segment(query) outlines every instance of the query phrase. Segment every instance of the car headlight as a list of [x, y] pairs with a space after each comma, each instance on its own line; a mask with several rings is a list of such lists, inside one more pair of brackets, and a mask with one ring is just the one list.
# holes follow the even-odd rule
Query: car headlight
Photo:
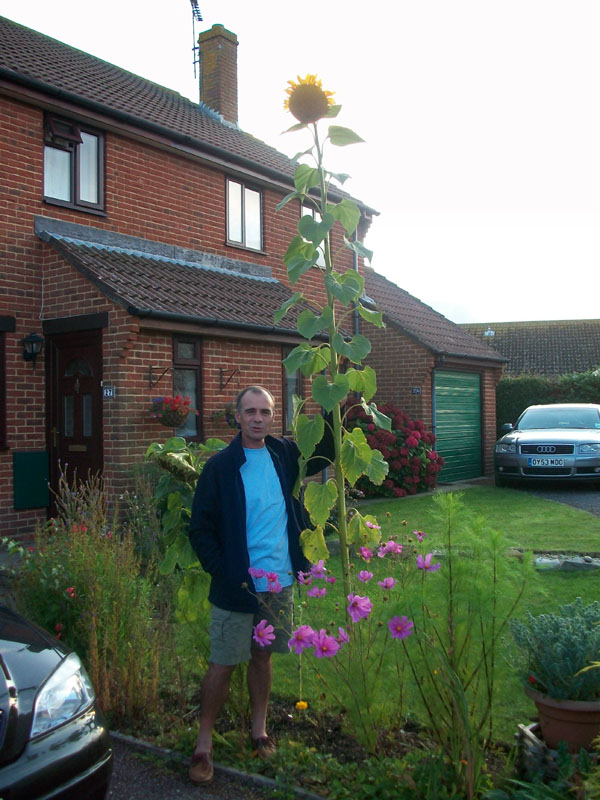
[[31, 732], [31, 738], [44, 733], [64, 723], [84, 710], [93, 703], [95, 696], [94, 690], [90, 680], [78, 656], [74, 653], [69, 655], [51, 675], [42, 686], [39, 691], [34, 704], [34, 714]]
[[587, 443], [585, 444], [581, 444], [577, 447], [580, 454], [600, 454], [600, 443]]
[[515, 443], [504, 442], [500, 442], [496, 444], [496, 453], [515, 453], [517, 452]]

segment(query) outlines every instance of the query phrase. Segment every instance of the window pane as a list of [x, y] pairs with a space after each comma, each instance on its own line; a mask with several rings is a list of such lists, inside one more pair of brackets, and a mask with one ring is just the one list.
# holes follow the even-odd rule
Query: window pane
[[[173, 373], [174, 393], [184, 396], [189, 396], [191, 400], [191, 406], [197, 410], [197, 395], [196, 370], [175, 368]], [[197, 435], [196, 415], [189, 414], [183, 426], [175, 429], [175, 435], [185, 437], [192, 437]]]
[[93, 434], [92, 411], [92, 394], [82, 394], [83, 426], [83, 437], [91, 437]]
[[285, 390], [286, 394], [285, 401], [285, 431], [291, 431], [293, 415], [293, 395], [298, 393], [298, 386], [297, 373], [288, 374], [285, 370]]
[[245, 242], [246, 246], [256, 249], [261, 249], [261, 200], [260, 193], [245, 187]]
[[73, 396], [64, 396], [64, 437], [72, 437], [74, 425], [73, 420], [73, 411], [74, 407], [73, 400]]
[[176, 357], [178, 360], [181, 359], [190, 360], [195, 359], [195, 344], [191, 342], [176, 341]]
[[47, 146], [44, 147], [44, 196], [69, 202], [72, 200], [71, 195], [71, 153], [67, 151]]
[[79, 185], [80, 200], [86, 202], [97, 204], [99, 202], [98, 181], [98, 137], [87, 133], [81, 132], [82, 143], [78, 147], [80, 187]]
[[228, 240], [242, 243], [242, 188], [241, 184], [228, 180], [228, 193], [227, 197], [228, 201], [227, 218], [227, 234]]
[[79, 376], [84, 377], [92, 377], [94, 373], [91, 364], [87, 361], [83, 359], [72, 359], [67, 365], [64, 373], [65, 377]]

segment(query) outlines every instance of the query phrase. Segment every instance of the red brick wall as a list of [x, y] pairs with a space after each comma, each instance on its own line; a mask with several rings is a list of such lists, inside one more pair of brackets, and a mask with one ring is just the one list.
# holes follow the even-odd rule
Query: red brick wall
[[[376, 370], [378, 391], [374, 401], [381, 403], [392, 400], [413, 417], [423, 420], [428, 430], [432, 430], [432, 372], [435, 366], [435, 358], [431, 352], [390, 326], [385, 329], [379, 329], [361, 322], [361, 332], [370, 339], [373, 349], [366, 362]], [[501, 369], [472, 364], [464, 360], [453, 362], [446, 362], [443, 368], [465, 370], [481, 374], [481, 385], [483, 472], [487, 476], [493, 472], [493, 456], [496, 437], [496, 387], [501, 375]], [[421, 394], [412, 394], [413, 387], [420, 389]]]
[[[431, 398], [431, 374], [434, 364], [434, 359], [430, 351], [389, 326], [383, 330], [361, 322], [361, 332], [371, 340], [372, 350], [366, 362], [377, 371], [377, 392], [375, 402], [394, 402], [414, 418], [421, 419], [430, 431], [432, 425]], [[412, 393], [413, 388], [419, 388], [421, 393], [416, 395]]]
[[[198, 162], [112, 133], [106, 133], [106, 217], [43, 203], [43, 111], [0, 95], [0, 314], [16, 317], [16, 332], [6, 332], [7, 434], [9, 449], [0, 453], [0, 518], [3, 534], [25, 535], [46, 518], [46, 509], [13, 511], [12, 454], [15, 450], [46, 450], [45, 396], [45, 358], [42, 352], [35, 370], [22, 360], [22, 338], [32, 331], [41, 333], [43, 320], [109, 311], [110, 325], [103, 332], [103, 379], [116, 387], [116, 398], [104, 401], [104, 473], [108, 491], [114, 496], [122, 493], [150, 441], [170, 434], [145, 416], [155, 390], [148, 383], [149, 366], [161, 371], [172, 364], [172, 335], [139, 329], [138, 321], [110, 301], [34, 233], [34, 215], [41, 215], [269, 266], [276, 278], [289, 285], [283, 258], [301, 212], [295, 201], [276, 213], [275, 208], [285, 192], [263, 188], [264, 253], [227, 246], [225, 224], [225, 173]], [[227, 438], [233, 430], [210, 419], [210, 414], [231, 400], [242, 386], [256, 382], [265, 384], [275, 395], [279, 412], [282, 407], [281, 349], [279, 344], [208, 338], [203, 339], [203, 407], [205, 434]], [[324, 300], [321, 270], [313, 268], [293, 287], [318, 303]], [[219, 370], [240, 370], [224, 391], [219, 386]], [[343, 249], [338, 271], [352, 267], [352, 252]], [[336, 225], [331, 246], [335, 252], [342, 244], [342, 230]], [[160, 393], [172, 393], [172, 380], [169, 373], [161, 383]]]

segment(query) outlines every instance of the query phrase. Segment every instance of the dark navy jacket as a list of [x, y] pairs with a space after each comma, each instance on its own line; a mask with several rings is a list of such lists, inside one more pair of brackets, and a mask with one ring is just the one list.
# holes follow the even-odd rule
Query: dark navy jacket
[[[246, 534], [246, 505], [244, 487], [239, 467], [246, 461], [239, 433], [227, 447], [210, 458], [198, 479], [193, 503], [189, 534], [190, 542], [204, 569], [211, 577], [209, 601], [218, 607], [228, 611], [253, 612], [257, 609], [253, 580], [248, 573], [249, 563]], [[308, 566], [301, 549], [299, 534], [308, 526], [301, 503], [292, 497], [292, 493], [298, 474], [298, 447], [293, 440], [267, 436], [265, 441], [280, 481], [287, 512], [290, 555], [295, 577], [299, 570], [306, 570]], [[331, 458], [333, 454], [333, 443], [328, 424], [325, 424], [326, 433], [314, 454]], [[308, 462], [308, 474], [312, 475], [330, 465], [324, 457], [315, 457]], [[248, 585], [248, 589], [242, 587], [243, 582]]]

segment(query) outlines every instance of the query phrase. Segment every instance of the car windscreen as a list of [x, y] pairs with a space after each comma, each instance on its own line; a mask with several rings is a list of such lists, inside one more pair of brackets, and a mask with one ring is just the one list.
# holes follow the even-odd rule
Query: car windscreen
[[517, 426], [519, 430], [558, 428], [571, 429], [600, 429], [600, 417], [597, 410], [593, 408], [588, 409], [560, 408], [556, 408], [535, 408], [525, 411], [519, 421]]

